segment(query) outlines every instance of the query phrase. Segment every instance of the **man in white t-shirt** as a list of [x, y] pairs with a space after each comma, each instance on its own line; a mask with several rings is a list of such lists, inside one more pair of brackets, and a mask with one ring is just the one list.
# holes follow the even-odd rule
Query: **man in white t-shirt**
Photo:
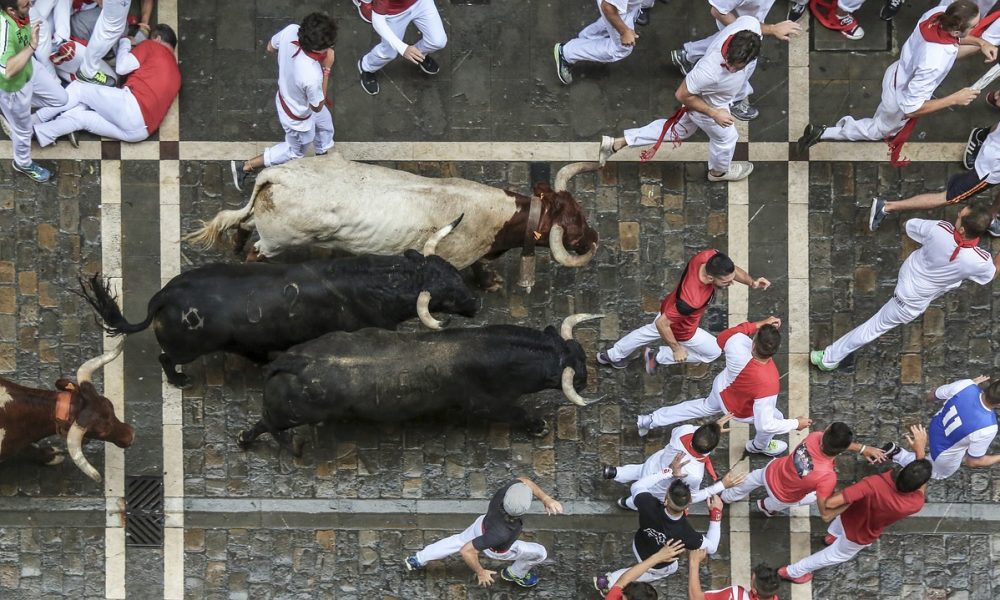
[[[979, 386], [990, 379], [984, 375], [973, 379], [965, 379], [941, 386], [932, 395], [945, 403], [932, 418], [929, 428], [929, 438], [932, 469], [931, 479], [941, 480], [950, 477], [964, 464], [969, 467], [978, 468], [990, 467], [1000, 462], [1000, 455], [987, 455], [988, 451], [998, 431], [996, 410], [1000, 408], [1000, 381], [994, 382], [984, 390]], [[890, 442], [883, 447], [885, 454], [903, 467], [916, 460], [916, 456], [912, 451], [901, 448]]]
[[280, 122], [285, 132], [285, 141], [266, 149], [263, 154], [245, 161], [231, 161], [233, 183], [241, 191], [246, 178], [259, 169], [281, 164], [303, 157], [309, 145], [313, 145], [317, 155], [324, 154], [334, 146], [334, 127], [326, 92], [331, 69], [335, 59], [334, 47], [337, 31], [335, 20], [323, 13], [311, 13], [305, 17], [300, 25], [289, 25], [274, 35], [269, 42], [267, 52], [277, 54], [279, 70], [275, 103]]
[[676, 147], [700, 128], [709, 136], [708, 181], [737, 181], [745, 178], [754, 170], [750, 162], [732, 162], [738, 137], [730, 107], [744, 100], [753, 92], [750, 79], [756, 67], [761, 43], [761, 26], [759, 21], [750, 15], [738, 18], [721, 31], [704, 56], [686, 76], [674, 96], [683, 104], [669, 119], [659, 119], [643, 127], [625, 130], [623, 137], [602, 136], [599, 152], [599, 162], [603, 165], [610, 156], [626, 146], [655, 144], [653, 148], [642, 154], [643, 161], [651, 159], [662, 142], [667, 140]]
[[[118, 41], [126, 32], [128, 15], [132, 0], [104, 0], [100, 3], [101, 10], [85, 50], [82, 64], [77, 73], [77, 78], [85, 82], [113, 87], [117, 85], [111, 74], [102, 71], [102, 60], [108, 52], [115, 48]], [[141, 0], [141, 10], [143, 22], [147, 26], [152, 14], [153, 0]]]
[[620, 61], [630, 55], [639, 36], [635, 31], [635, 21], [644, 4], [652, 5], [652, 1], [636, 0], [597, 0], [600, 17], [581, 31], [577, 37], [563, 44], [557, 43], [554, 48], [557, 76], [562, 83], [567, 85], [572, 82], [571, 65], [583, 61], [609, 63]]
[[[886, 216], [900, 212], [918, 210], [929, 210], [965, 201], [992, 188], [1000, 182], [1000, 133], [994, 125], [994, 131], [990, 132], [989, 128], [973, 129], [962, 164], [969, 170], [952, 176], [948, 181], [945, 191], [919, 194], [903, 200], [889, 201], [881, 196], [874, 197], [869, 214], [869, 228], [872, 232], [877, 230]], [[995, 217], [987, 231], [991, 236], [1000, 237], [1000, 219]], [[992, 210], [995, 216], [1000, 210], [1000, 192], [994, 196]]]
[[798, 142], [799, 149], [803, 150], [824, 140], [856, 141], [861, 140], [876, 141], [886, 139], [890, 146], [892, 163], [898, 167], [906, 163], [900, 159], [900, 151], [918, 118], [954, 106], [967, 106], [978, 96], [980, 92], [967, 86], [943, 98], [933, 98], [934, 92], [949, 73], [958, 54], [959, 45], [976, 45], [989, 60], [996, 60], [997, 47], [968, 34], [979, 21], [979, 9], [969, 0], [958, 0], [945, 8], [936, 6], [922, 15], [916, 28], [901, 49], [899, 59], [887, 68], [883, 77], [881, 101], [873, 117], [858, 120], [848, 115], [840, 119], [835, 126], [807, 125]]
[[[366, 13], [370, 15], [370, 21], [374, 29], [382, 38], [380, 43], [358, 61], [357, 65], [363, 90], [370, 95], [377, 95], [381, 89], [376, 73], [399, 55], [417, 66], [427, 75], [437, 75], [440, 71], [440, 67], [431, 54], [444, 48], [447, 43], [447, 36], [439, 13], [433, 0], [359, 0], [358, 8], [363, 20]], [[402, 40], [410, 23], [414, 24], [422, 36], [416, 43], [409, 45]], [[364, 4], [370, 4], [370, 11], [365, 10]]]
[[[700, 40], [686, 42], [681, 49], [671, 51], [670, 56], [673, 63], [685, 76], [694, 68], [694, 64], [702, 58], [721, 33], [724, 28], [742, 16], [752, 16], [760, 22], [761, 35], [771, 35], [781, 41], [789, 41], [790, 37], [801, 33], [801, 27], [795, 22], [788, 20], [772, 25], [764, 22], [774, 3], [774, 0], [709, 0], [712, 15], [716, 20], [719, 32]], [[735, 118], [745, 121], [753, 120], [759, 116], [759, 110], [750, 105], [746, 97], [734, 104], [729, 111]]]
[[906, 222], [906, 235], [923, 246], [908, 256], [899, 271], [897, 284], [892, 298], [869, 320], [847, 333], [825, 349], [810, 351], [810, 362], [823, 371], [834, 371], [847, 356], [897, 326], [911, 322], [921, 315], [934, 300], [949, 291], [958, 288], [964, 280], [969, 279], [981, 285], [987, 285], [995, 278], [1000, 257], [993, 259], [988, 252], [977, 245], [980, 239], [992, 222], [993, 213], [984, 207], [966, 206], [958, 215], [954, 224], [943, 221], [912, 219]]

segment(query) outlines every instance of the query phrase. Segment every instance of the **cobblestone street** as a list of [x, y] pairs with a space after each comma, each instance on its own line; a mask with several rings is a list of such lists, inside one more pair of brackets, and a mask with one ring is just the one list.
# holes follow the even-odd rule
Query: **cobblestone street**
[[[613, 505], [626, 488], [600, 478], [600, 465], [640, 462], [669, 440], [669, 429], [638, 437], [635, 415], [707, 394], [723, 364], [671, 366], [647, 376], [638, 354], [623, 371], [596, 365], [594, 354], [653, 318], [690, 257], [703, 248], [718, 248], [772, 287], [764, 292], [738, 285], [717, 296], [701, 323], [710, 333], [773, 314], [783, 318], [778, 407], [786, 417], [810, 416], [814, 432], [843, 419], [864, 444], [902, 443], [906, 420], [927, 421], [937, 409], [926, 392], [954, 379], [1000, 373], [1000, 289], [968, 283], [940, 299], [920, 318], [857, 352], [843, 369], [826, 374], [808, 366], [807, 356], [867, 318], [891, 297], [901, 261], [918, 246], [904, 234], [904, 218], [889, 217], [876, 234], [865, 224], [873, 194], [897, 198], [940, 189], [955, 172], [970, 127], [992, 124], [1000, 113], [982, 101], [922, 119], [906, 150], [914, 164], [901, 169], [889, 166], [884, 143], [821, 144], [799, 154], [794, 144], [806, 122], [832, 124], [841, 114], [870, 115], [878, 101], [881, 76], [929, 3], [908, 3], [891, 25], [877, 19], [881, 3], [869, 2], [857, 14], [869, 33], [857, 43], [813, 24], [789, 45], [767, 37], [753, 82], [761, 119], [742, 124], [735, 159], [754, 161], [755, 171], [745, 182], [708, 183], [703, 133], [676, 149], [665, 142], [654, 161], [642, 163], [634, 150], [622, 151], [600, 171], [577, 175], [568, 187], [601, 239], [595, 260], [582, 269], [561, 268], [542, 248], [531, 293], [518, 286], [520, 258], [514, 250], [493, 263], [505, 284], [487, 294], [476, 318], [453, 317], [447, 328], [514, 324], [543, 329], [574, 313], [602, 313], [574, 330], [589, 359], [585, 395], [601, 401], [579, 408], [554, 389], [525, 397], [520, 403], [548, 422], [548, 435], [533, 438], [520, 428], [461, 415], [430, 416], [399, 424], [339, 421], [297, 428], [305, 453], [296, 459], [266, 434], [244, 452], [236, 437], [261, 417], [263, 367], [233, 354], [214, 353], [182, 367], [193, 383], [181, 392], [164, 381], [152, 331], [129, 335], [122, 358], [97, 372], [94, 380], [137, 434], [128, 450], [90, 441], [84, 453], [106, 480], [95, 484], [69, 461], [50, 467], [23, 460], [0, 463], [0, 600], [80, 599], [427, 599], [596, 598], [592, 576], [632, 564], [631, 539], [638, 519]], [[112, 346], [77, 291], [77, 276], [100, 272], [109, 279], [131, 323], [143, 320], [149, 299], [174, 276], [200, 266], [242, 259], [227, 249], [202, 250], [181, 239], [220, 210], [241, 208], [249, 197], [232, 186], [229, 160], [251, 157], [283, 136], [274, 112], [275, 64], [263, 50], [274, 31], [318, 8], [338, 18], [339, 30], [331, 87], [338, 152], [346, 157], [430, 177], [458, 177], [526, 194], [569, 162], [597, 159], [598, 138], [671, 114], [681, 76], [671, 65], [668, 51], [715, 29], [707, 5], [679, 0], [656, 4], [633, 54], [617, 64], [574, 67], [575, 83], [563, 87], [554, 70], [551, 49], [597, 17], [593, 0], [437, 0], [449, 38], [436, 79], [399, 60], [385, 68], [378, 97], [363, 92], [354, 63], [379, 39], [347, 0], [334, 3], [160, 0], [155, 18], [177, 28], [184, 84], [178, 100], [154, 139], [133, 146], [82, 134], [79, 149], [63, 143], [33, 154], [53, 171], [53, 181], [40, 186], [11, 170], [11, 142], [0, 140], [0, 247], [0, 376], [45, 390]], [[781, 584], [780, 599], [989, 600], [1000, 596], [1000, 469], [963, 469], [944, 482], [931, 482], [924, 511], [896, 525], [849, 563], [818, 571], [810, 585]], [[538, 587], [528, 592], [502, 581], [482, 589], [458, 556], [407, 573], [402, 560], [423, 546], [467, 527], [484, 510], [495, 489], [514, 476], [527, 476], [566, 506], [566, 515], [546, 517], [537, 501], [525, 519], [525, 538], [549, 549]], [[761, 562], [779, 567], [821, 548], [826, 527], [815, 508], [768, 520], [753, 506], [764, 490], [726, 509], [719, 552], [703, 565], [702, 582], [716, 588], [749, 581], [750, 568]], [[161, 542], [139, 546], [125, 525], [137, 512], [126, 504], [128, 483], [141, 476], [162, 479]], [[748, 428], [737, 424], [712, 455], [720, 476], [740, 460]], [[988, 66], [971, 57], [959, 62], [937, 94], [947, 94], [977, 79]], [[882, 470], [851, 454], [836, 459], [842, 486]], [[687, 557], [676, 574], [656, 584], [662, 598], [687, 598]], [[956, 207], [906, 217], [955, 219]], [[691, 509], [697, 530], [707, 528], [706, 508]], [[735, 469], [760, 468], [767, 460], [756, 454]], [[778, 2], [768, 22], [782, 20], [787, 3]], [[296, 261], [308, 253], [294, 252], [277, 260]], [[1000, 252], [993, 237], [980, 245]], [[55, 436], [43, 444], [65, 447]]]

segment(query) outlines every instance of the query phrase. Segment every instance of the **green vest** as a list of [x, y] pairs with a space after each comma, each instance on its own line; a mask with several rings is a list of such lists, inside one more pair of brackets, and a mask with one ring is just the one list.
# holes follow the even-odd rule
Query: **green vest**
[[[30, 23], [21, 28], [4, 10], [0, 24], [0, 64], [6, 65], [11, 58], [30, 44], [31, 32], [31, 27]], [[0, 75], [0, 91], [9, 92], [17, 92], [30, 80], [33, 70], [33, 63], [29, 60], [28, 64], [13, 78]]]

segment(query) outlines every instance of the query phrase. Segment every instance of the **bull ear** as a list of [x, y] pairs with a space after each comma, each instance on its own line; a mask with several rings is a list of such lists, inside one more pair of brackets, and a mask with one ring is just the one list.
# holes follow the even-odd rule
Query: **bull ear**
[[403, 252], [404, 257], [411, 261], [420, 262], [424, 258], [422, 254], [416, 250], [412, 249], [408, 249]]
[[559, 333], [559, 332], [555, 326], [550, 325], [544, 329], [544, 333], [548, 336], [556, 337], [562, 341], [562, 338]]
[[76, 384], [72, 380], [65, 378], [61, 378], [56, 380], [55, 384], [54, 384], [56, 388], [62, 391], [73, 391], [77, 389]]

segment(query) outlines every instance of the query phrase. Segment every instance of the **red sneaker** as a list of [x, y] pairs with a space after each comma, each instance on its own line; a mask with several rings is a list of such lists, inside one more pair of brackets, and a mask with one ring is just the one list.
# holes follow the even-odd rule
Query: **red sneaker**
[[370, 2], [363, 2], [360, 0], [353, 0], [354, 5], [356, 6], [360, 17], [366, 22], [370, 24], [372, 23], [371, 17], [372, 13], [372, 6]]
[[782, 566], [777, 571], [780, 577], [793, 583], [799, 584], [803, 584], [809, 582], [813, 577], [812, 573], [807, 573], [801, 577], [795, 578], [790, 577], [787, 571], [787, 566]]
[[823, 541], [825, 545], [829, 546], [835, 543], [837, 539], [837, 537], [831, 534], [826, 534]]

